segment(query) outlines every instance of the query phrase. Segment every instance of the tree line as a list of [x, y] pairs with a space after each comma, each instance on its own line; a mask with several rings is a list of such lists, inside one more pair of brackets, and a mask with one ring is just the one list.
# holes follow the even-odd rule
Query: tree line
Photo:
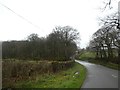
[[105, 19], [100, 19], [102, 24], [101, 28], [94, 33], [92, 37], [92, 40], [90, 41], [89, 48], [92, 50], [96, 52], [96, 58], [102, 60], [111, 61], [117, 63], [119, 62], [120, 58], [120, 26], [118, 17], [118, 13], [113, 13], [115, 14], [112, 14], [104, 18]]
[[2, 53], [3, 59], [20, 59], [24, 60], [28, 59], [37, 60], [56, 60], [65, 61], [70, 60], [75, 53], [76, 49], [77, 51], [77, 46], [76, 41], [79, 37], [79, 35], [78, 31], [70, 26], [66, 26], [62, 27], [63, 26], [58, 26], [53, 29], [52, 33], [49, 34], [46, 38], [44, 37], [39, 37], [38, 34], [34, 34], [34, 33], [28, 36], [27, 40], [15, 41], [4, 41], [2, 44]]

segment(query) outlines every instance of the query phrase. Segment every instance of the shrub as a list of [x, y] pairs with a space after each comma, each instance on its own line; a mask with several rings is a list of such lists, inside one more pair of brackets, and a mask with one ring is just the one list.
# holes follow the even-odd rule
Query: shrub
[[63, 62], [57, 61], [27, 61], [13, 60], [15, 61], [11, 60], [7, 60], [9, 61], [4, 60], [2, 63], [2, 73], [3, 87], [6, 86], [6, 82], [10, 81], [12, 83], [22, 80], [33, 79], [37, 76], [35, 75], [40, 75], [46, 73], [50, 74], [59, 72], [60, 71], [66, 69], [70, 67], [72, 67], [74, 61], [61, 61]]

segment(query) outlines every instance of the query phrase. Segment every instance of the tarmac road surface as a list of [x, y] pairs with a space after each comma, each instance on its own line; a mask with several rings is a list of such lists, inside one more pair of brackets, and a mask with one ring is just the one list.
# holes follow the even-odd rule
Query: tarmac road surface
[[82, 86], [82, 88], [118, 88], [118, 71], [116, 70], [111, 69], [100, 65], [94, 64], [88, 62], [76, 60], [75, 61], [85, 66], [87, 70], [87, 75], [85, 80]]

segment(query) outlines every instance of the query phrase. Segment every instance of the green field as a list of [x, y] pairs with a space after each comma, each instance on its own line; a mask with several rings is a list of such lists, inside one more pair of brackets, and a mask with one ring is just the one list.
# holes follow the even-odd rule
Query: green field
[[81, 60], [86, 61], [93, 63], [102, 65], [112, 69], [120, 70], [120, 67], [119, 69], [118, 64], [113, 63], [109, 61], [107, 63], [106, 60], [99, 60], [95, 59], [95, 52], [85, 51], [79, 56], [80, 61]]
[[30, 79], [26, 81], [20, 81], [16, 83], [15, 82], [15, 87], [20, 88], [80, 88], [83, 83], [84, 80], [86, 76], [86, 69], [81, 65], [77, 63], [75, 63], [73, 67], [67, 70], [65, 70], [55, 74], [48, 74], [38, 75], [34, 80], [30, 80]]
[[81, 60], [86, 60], [95, 59], [95, 52], [85, 51], [79, 56], [80, 61]]

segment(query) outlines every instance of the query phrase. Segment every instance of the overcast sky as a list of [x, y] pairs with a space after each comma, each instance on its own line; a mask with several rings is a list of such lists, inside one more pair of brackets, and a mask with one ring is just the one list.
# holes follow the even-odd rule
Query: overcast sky
[[[26, 39], [26, 37], [32, 33], [37, 33], [40, 37], [43, 36], [43, 37], [47, 35], [52, 32], [52, 31], [55, 26], [64, 26], [68, 25], [71, 26], [79, 31], [81, 39], [80, 45], [81, 47], [82, 48], [87, 46], [90, 39], [93, 33], [99, 28], [98, 21], [98, 17], [99, 17], [106, 13], [106, 11], [102, 12], [99, 8], [104, 6], [102, 2], [106, 0], [0, 0], [0, 40], [4, 41], [7, 40], [21, 40]], [[114, 1], [116, 2], [112, 3], [116, 10], [118, 8], [116, 8], [118, 4], [116, 3], [120, 0], [116, 0]]]

